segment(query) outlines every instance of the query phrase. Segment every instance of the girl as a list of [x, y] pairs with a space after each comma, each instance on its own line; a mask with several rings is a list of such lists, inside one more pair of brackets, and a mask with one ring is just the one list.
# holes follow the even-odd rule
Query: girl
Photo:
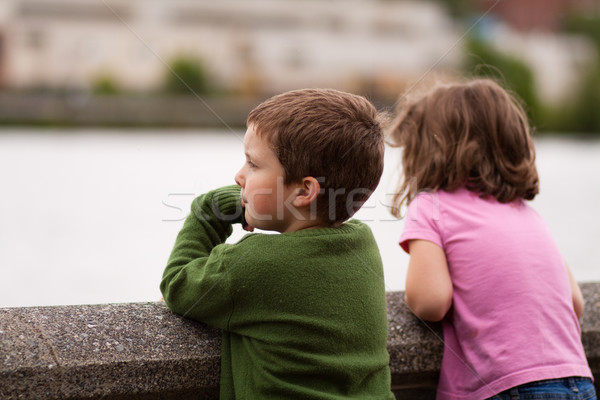
[[421, 98], [401, 104], [390, 131], [391, 145], [402, 148], [403, 177], [394, 200], [393, 215], [400, 217], [401, 205], [408, 205], [404, 229], [399, 243], [410, 256], [406, 282], [406, 304], [420, 318], [431, 321], [442, 321], [445, 344], [437, 399], [596, 399], [591, 373], [582, 347], [578, 318], [583, 314], [583, 299], [579, 288], [558, 250], [545, 223], [525, 201], [533, 199], [538, 192], [538, 177], [535, 165], [535, 154], [526, 116], [521, 106], [494, 81], [483, 79], [464, 84], [439, 86]]

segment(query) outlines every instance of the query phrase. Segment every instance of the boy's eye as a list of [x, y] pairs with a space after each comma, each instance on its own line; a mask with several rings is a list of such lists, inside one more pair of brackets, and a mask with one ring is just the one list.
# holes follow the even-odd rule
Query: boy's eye
[[252, 161], [248, 160], [247, 163], [250, 167], [251, 168], [256, 168], [256, 166]]

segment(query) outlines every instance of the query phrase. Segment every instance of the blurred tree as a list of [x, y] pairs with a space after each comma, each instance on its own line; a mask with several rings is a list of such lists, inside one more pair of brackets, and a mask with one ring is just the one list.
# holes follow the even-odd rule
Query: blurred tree
[[597, 61], [583, 76], [577, 89], [574, 97], [560, 110], [556, 110], [555, 114], [557, 130], [572, 132], [593, 133], [600, 134], [600, 65]]
[[195, 58], [181, 56], [174, 59], [170, 64], [166, 75], [164, 88], [166, 92], [174, 94], [207, 94], [209, 91], [208, 78], [206, 70], [202, 62]]
[[530, 117], [534, 123], [541, 113], [539, 99], [535, 87], [535, 80], [533, 72], [522, 60], [501, 52], [495, 49], [485, 41], [473, 37], [469, 37], [466, 42], [466, 58], [463, 67], [465, 74], [472, 76], [487, 76], [501, 81], [506, 87], [514, 92], [522, 99]]
[[95, 80], [92, 85], [92, 93], [96, 95], [111, 95], [120, 93], [121, 91], [116, 83], [112, 77], [108, 75], [102, 75]]
[[470, 15], [473, 11], [473, 5], [471, 0], [435, 0], [439, 3], [446, 8], [452, 17], [457, 18], [464, 18]]
[[575, 95], [571, 100], [563, 113], [566, 129], [576, 132], [596, 133], [600, 134], [600, 24], [600, 16], [596, 15], [590, 15], [572, 14], [565, 20], [564, 29], [567, 33], [580, 34], [586, 36], [593, 42], [596, 48], [596, 57], [594, 61], [583, 74]]
[[563, 28], [565, 32], [584, 35], [593, 41], [599, 51], [600, 49], [600, 16], [594, 15], [570, 14], [565, 20]]

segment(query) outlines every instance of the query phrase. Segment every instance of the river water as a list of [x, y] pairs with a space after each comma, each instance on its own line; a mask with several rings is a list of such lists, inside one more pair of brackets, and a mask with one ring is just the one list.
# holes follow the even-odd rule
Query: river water
[[[243, 161], [243, 131], [127, 130], [68, 130], [4, 129], [0, 134], [0, 307], [46, 305], [154, 301], [160, 299], [159, 284], [163, 269], [178, 231], [194, 197], [210, 189], [233, 183], [233, 177]], [[578, 281], [600, 281], [600, 140], [585, 140], [551, 136], [536, 138], [541, 194], [531, 203], [547, 221], [563, 254]], [[389, 149], [386, 154], [386, 168], [379, 188], [357, 216], [372, 227], [383, 257], [387, 290], [403, 290], [408, 258], [396, 244], [404, 222], [390, 217], [387, 207], [397, 176], [397, 152]], [[245, 233], [237, 228], [229, 241], [236, 241]]]

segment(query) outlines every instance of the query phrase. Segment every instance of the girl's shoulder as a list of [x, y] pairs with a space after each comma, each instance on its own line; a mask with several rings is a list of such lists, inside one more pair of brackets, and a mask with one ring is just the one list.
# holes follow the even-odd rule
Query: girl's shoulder
[[500, 203], [494, 196], [490, 195], [485, 196], [478, 192], [469, 190], [465, 187], [461, 187], [453, 191], [441, 190], [433, 192], [438, 198], [439, 201], [446, 203], [451, 203], [453, 202], [463, 204], [468, 204], [471, 206], [476, 206], [478, 205], [488, 207], [508, 207], [517, 209], [530, 208], [524, 199], [518, 199], [508, 203]]
[[462, 187], [452, 191], [442, 190], [427, 190], [427, 189], [419, 191], [415, 198], [412, 202], [423, 203], [444, 204], [477, 202], [481, 198], [479, 194], [468, 190], [468, 189]]
[[483, 196], [479, 193], [471, 191], [463, 187], [450, 191], [445, 190], [429, 191], [423, 191], [418, 193], [409, 206], [408, 214], [413, 215], [432, 212], [433, 217], [444, 215], [450, 216], [454, 215], [459, 217], [481, 215], [486, 220], [494, 216], [501, 218], [510, 217], [520, 218], [530, 214], [535, 215], [535, 210], [528, 205], [526, 201], [519, 199], [509, 203], [501, 203], [492, 196]]

